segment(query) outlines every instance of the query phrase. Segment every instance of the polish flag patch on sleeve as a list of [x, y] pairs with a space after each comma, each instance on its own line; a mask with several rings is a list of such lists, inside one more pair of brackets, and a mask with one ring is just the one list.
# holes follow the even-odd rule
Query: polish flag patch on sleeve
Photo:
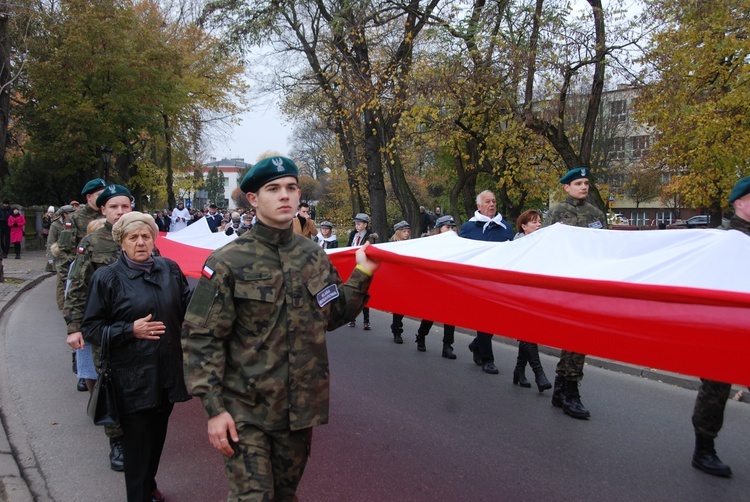
[[84, 248], [79, 246], [77, 250], [78, 254], [82, 254], [84, 252]]
[[205, 264], [202, 270], [202, 275], [208, 279], [211, 279], [215, 272], [215, 271]]

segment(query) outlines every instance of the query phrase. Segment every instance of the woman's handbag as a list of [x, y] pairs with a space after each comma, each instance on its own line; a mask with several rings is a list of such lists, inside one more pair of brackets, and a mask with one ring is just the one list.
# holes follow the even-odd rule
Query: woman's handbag
[[87, 412], [93, 421], [95, 425], [105, 426], [118, 424], [119, 418], [113, 382], [111, 373], [109, 348], [110, 338], [110, 329], [107, 325], [103, 330], [99, 367], [99, 374], [88, 403]]

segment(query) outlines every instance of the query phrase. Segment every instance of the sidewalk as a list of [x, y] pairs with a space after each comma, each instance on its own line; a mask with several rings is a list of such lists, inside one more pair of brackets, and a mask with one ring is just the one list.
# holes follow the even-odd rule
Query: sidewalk
[[[44, 250], [25, 251], [19, 260], [15, 260], [12, 253], [2, 261], [5, 278], [5, 282], [0, 283], [0, 317], [4, 314], [20, 296], [24, 292], [32, 288], [53, 274], [49, 272], [45, 272], [46, 258]], [[4, 417], [0, 426], [0, 502], [33, 502], [33, 497], [20, 471], [8, 439]]]
[[[9, 309], [22, 293], [34, 287], [53, 274], [45, 271], [46, 258], [43, 250], [25, 252], [20, 260], [16, 260], [12, 257], [3, 260], [5, 282], [0, 284], [0, 317]], [[5, 419], [3, 414], [0, 426], [0, 502], [33, 502], [33, 497], [19, 468], [5, 428]], [[650, 379], [690, 389], [698, 390], [699, 382], [697, 378], [589, 356], [586, 360], [587, 364], [631, 375]], [[515, 339], [496, 336], [493, 341], [503, 343], [513, 346], [518, 345]], [[559, 350], [540, 346], [540, 351], [550, 355], [559, 355]], [[742, 388], [737, 387], [732, 390], [731, 397]], [[748, 402], [747, 391], [742, 402]], [[458, 329], [470, 335], [474, 332]]]

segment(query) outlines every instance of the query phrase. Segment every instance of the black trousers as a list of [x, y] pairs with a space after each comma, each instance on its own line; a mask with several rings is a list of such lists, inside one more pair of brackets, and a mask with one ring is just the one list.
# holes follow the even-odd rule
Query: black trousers
[[8, 255], [10, 247], [10, 230], [8, 226], [7, 221], [3, 224], [0, 224], [0, 248], [2, 251], [3, 255]]
[[124, 457], [124, 470], [128, 502], [151, 502], [151, 494], [157, 487], [155, 479], [158, 469], [161, 455], [166, 437], [169, 417], [174, 405], [163, 398], [163, 404], [156, 408], [120, 415], [120, 423], [124, 433], [122, 440]]
[[483, 363], [494, 362], [494, 356], [492, 346], [492, 341], [493, 335], [488, 333], [478, 332], [476, 338], [470, 343], [470, 347], [473, 351], [477, 347]]

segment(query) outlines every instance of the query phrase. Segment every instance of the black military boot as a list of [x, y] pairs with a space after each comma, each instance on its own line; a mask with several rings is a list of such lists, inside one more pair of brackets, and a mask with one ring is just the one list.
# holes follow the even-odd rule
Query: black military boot
[[732, 473], [731, 468], [719, 459], [714, 448], [714, 440], [700, 435], [696, 434], [696, 445], [692, 460], [692, 466], [712, 475], [722, 477], [731, 477]]
[[425, 336], [418, 334], [417, 333], [416, 338], [417, 350], [421, 352], [426, 352]]
[[540, 393], [553, 387], [548, 380], [545, 374], [539, 357], [538, 344], [522, 342], [525, 346], [526, 355], [530, 366], [535, 374], [535, 380]]
[[454, 354], [453, 350], [452, 345], [444, 342], [442, 352], [442, 357], [444, 358], [451, 359], [455, 359], [458, 357]]
[[565, 396], [565, 378], [559, 375], [556, 375], [554, 383], [554, 388], [551, 403], [554, 406], [560, 408], [562, 407]]
[[111, 449], [109, 457], [111, 469], [119, 472], [124, 471], [124, 456], [122, 444], [122, 438], [110, 438], [110, 445]]
[[513, 373], [513, 385], [519, 385], [524, 388], [531, 388], [531, 383], [525, 378], [525, 369], [527, 362], [527, 357], [525, 347], [525, 342], [520, 341], [518, 348], [517, 363]]
[[578, 382], [574, 381], [566, 381], [566, 394], [563, 400], [562, 408], [565, 413], [573, 418], [582, 419], [587, 419], [590, 417], [590, 413], [581, 402], [578, 387]]
[[394, 343], [399, 344], [403, 344], [403, 339], [401, 335], [403, 331], [402, 329], [392, 329], [393, 339], [394, 337]]

